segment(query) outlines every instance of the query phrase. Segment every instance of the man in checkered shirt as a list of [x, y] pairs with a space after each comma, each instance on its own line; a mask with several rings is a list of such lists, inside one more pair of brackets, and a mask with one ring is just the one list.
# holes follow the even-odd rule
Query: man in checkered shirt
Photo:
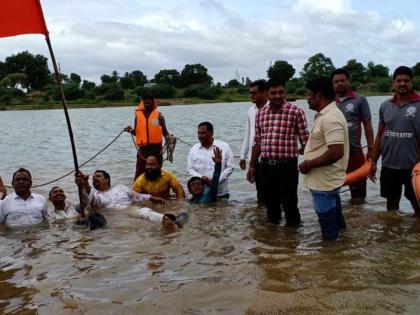
[[[297, 206], [298, 202], [297, 191], [299, 174], [297, 161], [298, 155], [302, 154], [309, 136], [305, 114], [301, 108], [285, 101], [285, 83], [276, 79], [271, 79], [267, 82], [269, 103], [260, 109], [256, 114], [255, 137], [249, 169], [247, 175], [248, 181], [253, 182], [256, 162], [260, 157], [260, 165], [261, 179], [265, 196], [265, 201], [267, 209], [267, 218], [270, 223], [277, 224], [281, 221], [281, 206], [283, 206], [287, 225], [298, 226], [301, 220], [299, 210]], [[298, 140], [300, 144], [298, 148]]]

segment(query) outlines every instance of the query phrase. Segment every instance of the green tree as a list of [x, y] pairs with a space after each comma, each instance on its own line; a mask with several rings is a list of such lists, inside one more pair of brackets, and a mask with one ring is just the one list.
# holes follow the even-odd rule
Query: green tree
[[102, 83], [104, 84], [108, 84], [117, 83], [119, 79], [119, 77], [118, 72], [114, 70], [110, 75], [105, 74], [100, 77]]
[[158, 72], [154, 77], [154, 82], [158, 83], [159, 84], [165, 84], [170, 85], [175, 87], [179, 85], [180, 77], [180, 73], [175, 69], [163, 69]]
[[19, 84], [20, 85], [23, 85], [23, 83], [26, 79], [26, 75], [23, 73], [10, 73], [12, 74], [8, 74], [1, 79], [0, 82], [0, 86], [2, 86], [8, 88], [17, 88]]
[[87, 80], [83, 80], [81, 87], [83, 90], [88, 91], [93, 90], [91, 89], [95, 88], [96, 84], [93, 82]]
[[418, 62], [412, 67], [413, 73], [413, 75], [416, 76], [420, 76], [420, 62]]
[[147, 77], [142, 71], [138, 70], [135, 70], [131, 72], [131, 74], [134, 84], [135, 87], [139, 86], [143, 86], [144, 84], [148, 82]]
[[81, 76], [75, 73], [71, 73], [69, 79], [70, 83], [74, 84], [75, 85], [80, 86], [81, 82], [82, 82], [81, 77]]
[[306, 62], [301, 73], [302, 76], [305, 81], [306, 82], [321, 76], [327, 76], [329, 77], [331, 73], [335, 68], [330, 58], [325, 56], [321, 53], [317, 53], [309, 58], [307, 64]]
[[267, 73], [268, 78], [272, 79], [274, 78], [279, 79], [285, 82], [289, 81], [293, 76], [295, 74], [295, 70], [291, 64], [290, 64], [286, 61], [280, 60], [276, 60], [273, 65], [268, 68]]
[[125, 89], [132, 89], [135, 87], [133, 78], [131, 73], [125, 72], [124, 76], [119, 79], [119, 82], [122, 88]]
[[389, 68], [385, 66], [380, 64], [376, 64], [376, 65], [371, 61], [369, 61], [367, 67], [367, 75], [372, 78], [382, 78], [389, 77]]
[[19, 73], [23, 73], [26, 75], [26, 79], [22, 83], [22, 87], [29, 89], [40, 89], [47, 84], [50, 83], [50, 73], [47, 62], [48, 59], [40, 54], [36, 55], [31, 54], [27, 51], [23, 51], [23, 52], [10, 56], [6, 58], [3, 66], [3, 70], [4, 74]]
[[181, 86], [186, 87], [193, 84], [204, 84], [209, 85], [212, 83], [213, 79], [208, 73], [208, 72], [207, 68], [200, 64], [187, 64], [181, 72], [180, 83]]
[[389, 77], [388, 78], [384, 77], [380, 77], [379, 79], [378, 77], [374, 85], [374, 89], [376, 92], [385, 93], [391, 92], [391, 89], [392, 83]]
[[363, 64], [359, 62], [358, 63], [356, 59], [350, 59], [343, 68], [347, 70], [349, 72], [351, 81], [352, 81], [353, 85], [358, 86], [362, 83], [366, 82], [365, 81], [366, 69], [363, 65]]
[[241, 86], [241, 84], [238, 80], [234, 79], [233, 79], [229, 81], [228, 81], [225, 86], [226, 87], [237, 87]]

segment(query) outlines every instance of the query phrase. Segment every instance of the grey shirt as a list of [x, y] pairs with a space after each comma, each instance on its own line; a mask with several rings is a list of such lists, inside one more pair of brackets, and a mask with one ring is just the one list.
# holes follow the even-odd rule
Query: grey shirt
[[411, 170], [419, 159], [420, 131], [420, 94], [415, 93], [409, 103], [399, 106], [393, 102], [393, 99], [388, 100], [381, 104], [379, 112], [379, 121], [385, 126], [384, 133], [381, 140], [382, 166], [394, 169], [407, 170]]
[[362, 151], [361, 138], [362, 128], [361, 123], [366, 120], [371, 120], [371, 114], [369, 105], [365, 97], [356, 94], [356, 93], [352, 91], [349, 95], [340, 102], [340, 100], [336, 100], [337, 105], [344, 115], [346, 119], [348, 125], [349, 133], [349, 137], [350, 153]]

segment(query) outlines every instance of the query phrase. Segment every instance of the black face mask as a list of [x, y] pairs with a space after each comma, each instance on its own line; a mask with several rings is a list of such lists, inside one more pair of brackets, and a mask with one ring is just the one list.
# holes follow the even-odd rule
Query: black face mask
[[145, 170], [145, 175], [146, 179], [150, 180], [151, 181], [156, 180], [161, 174], [161, 170]]

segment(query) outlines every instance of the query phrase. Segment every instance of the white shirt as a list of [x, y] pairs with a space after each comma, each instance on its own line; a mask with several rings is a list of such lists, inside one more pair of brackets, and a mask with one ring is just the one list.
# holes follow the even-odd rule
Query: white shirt
[[98, 208], [113, 207], [111, 208], [120, 207], [126, 207], [134, 201], [145, 201], [149, 200], [151, 196], [147, 194], [141, 194], [134, 191], [130, 188], [126, 186], [122, 185], [116, 185], [107, 191], [103, 192], [96, 190], [92, 188], [89, 195], [87, 196], [88, 200], [88, 204], [90, 204], [92, 208]]
[[66, 201], [66, 205], [64, 210], [51, 209], [49, 212], [49, 217], [54, 220], [67, 219], [71, 218], [75, 218], [79, 216], [79, 214], [75, 209], [74, 207], [70, 202]]
[[156, 223], [162, 223], [162, 220], [164, 216], [163, 214], [156, 212], [149, 208], [145, 207], [143, 208], [137, 209], [136, 211], [140, 218]]
[[[251, 158], [252, 148], [254, 143], [255, 133], [255, 122], [256, 114], [258, 110], [257, 106], [254, 103], [248, 110], [248, 116], [247, 123], [245, 131], [244, 138], [240, 153], [240, 159], [242, 160], [246, 160]], [[266, 104], [270, 103], [269, 102], [268, 100]]]
[[9, 226], [21, 226], [38, 224], [48, 219], [48, 213], [47, 202], [46, 198], [38, 194], [32, 193], [29, 198], [25, 200], [20, 197], [14, 192], [6, 197], [3, 201], [0, 202], [0, 224], [5, 224]]
[[232, 173], [234, 168], [233, 165], [233, 154], [230, 147], [227, 143], [214, 139], [213, 144], [207, 149], [200, 144], [202, 143], [195, 144], [191, 149], [188, 155], [187, 166], [188, 175], [200, 177], [205, 176], [211, 179], [214, 171], [214, 163], [213, 158], [214, 154], [213, 149], [217, 147], [222, 150], [222, 169], [218, 189], [218, 196], [229, 194], [228, 183], [228, 178]]

